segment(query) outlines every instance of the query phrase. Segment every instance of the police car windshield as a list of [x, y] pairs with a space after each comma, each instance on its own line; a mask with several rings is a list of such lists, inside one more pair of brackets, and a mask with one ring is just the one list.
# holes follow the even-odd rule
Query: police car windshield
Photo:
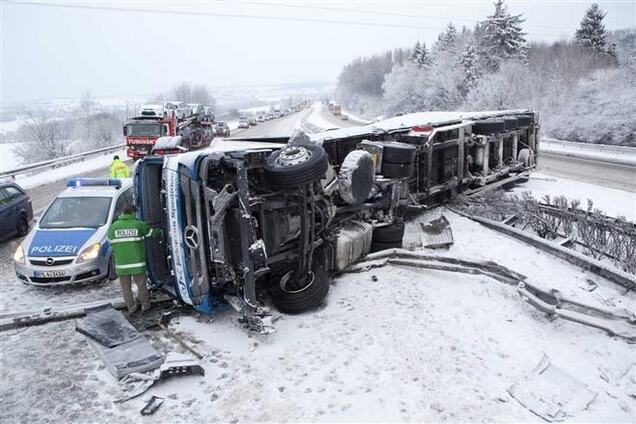
[[40, 221], [39, 228], [97, 228], [105, 224], [108, 218], [111, 201], [111, 197], [59, 197], [50, 206]]

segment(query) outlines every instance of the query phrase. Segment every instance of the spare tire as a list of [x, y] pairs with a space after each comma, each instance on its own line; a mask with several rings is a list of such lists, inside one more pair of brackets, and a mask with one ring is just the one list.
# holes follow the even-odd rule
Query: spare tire
[[515, 118], [517, 118], [519, 127], [523, 127], [528, 126], [532, 124], [532, 117], [529, 115], [519, 115]]
[[382, 144], [383, 148], [382, 157], [382, 161], [397, 164], [410, 163], [414, 161], [416, 152], [416, 147], [412, 145], [407, 144], [398, 142], [387, 142]]
[[373, 188], [375, 173], [375, 165], [371, 154], [362, 150], [354, 150], [346, 156], [339, 170], [338, 181], [339, 192], [343, 200], [350, 205], [357, 205], [368, 199]]
[[299, 287], [294, 287], [289, 284], [294, 271], [291, 271], [283, 276], [278, 284], [274, 285], [270, 291], [271, 300], [279, 311], [290, 314], [296, 314], [306, 312], [319, 306], [328, 294], [330, 282], [327, 271], [326, 254], [326, 250], [322, 249], [314, 251], [314, 256], [312, 270], [307, 276], [308, 280], [306, 284]]
[[279, 150], [272, 153], [266, 160], [264, 168], [265, 174], [268, 180], [274, 187], [282, 189], [289, 189], [310, 183], [323, 178], [328, 168], [328, 160], [324, 149], [320, 146], [316, 145], [307, 144], [305, 145], [289, 145]]
[[501, 132], [505, 131], [505, 122], [501, 119], [489, 119], [487, 120], [478, 121], [473, 124], [472, 130], [474, 134], [482, 135], [486, 135], [494, 133]]
[[405, 226], [403, 222], [398, 222], [390, 225], [378, 227], [374, 228], [372, 236], [372, 240], [375, 244], [375, 242], [387, 243], [401, 242], [404, 236]]
[[382, 161], [381, 173], [384, 177], [391, 178], [402, 178], [409, 177], [413, 173], [414, 167], [413, 162], [409, 163], [395, 164]]
[[505, 130], [509, 131], [518, 128], [518, 119], [514, 117], [508, 116], [507, 116], [503, 118], [505, 129]]

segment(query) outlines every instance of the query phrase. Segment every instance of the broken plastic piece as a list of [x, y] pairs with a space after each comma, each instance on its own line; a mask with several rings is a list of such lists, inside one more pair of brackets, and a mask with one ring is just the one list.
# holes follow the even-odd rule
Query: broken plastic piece
[[165, 399], [153, 395], [146, 404], [140, 411], [141, 415], [151, 415], [163, 404], [164, 400]]

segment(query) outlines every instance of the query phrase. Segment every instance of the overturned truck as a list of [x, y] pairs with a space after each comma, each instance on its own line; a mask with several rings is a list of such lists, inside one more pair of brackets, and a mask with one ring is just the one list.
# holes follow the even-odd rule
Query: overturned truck
[[290, 139], [271, 139], [226, 141], [206, 150], [165, 157], [145, 157], [135, 168], [135, 199], [141, 217], [153, 226], [164, 228], [164, 240], [152, 239], [147, 240], [148, 276], [153, 284], [203, 313], [213, 313], [227, 300], [241, 311], [244, 324], [254, 330], [263, 331], [263, 317], [268, 315], [267, 298], [282, 312], [298, 313], [317, 307], [329, 291], [329, 278], [370, 252], [401, 246], [404, 233], [403, 212], [413, 205], [440, 203], [455, 194], [521, 178], [534, 168], [538, 150], [538, 122], [535, 113], [525, 110], [508, 111], [463, 113], [434, 112], [405, 115], [368, 125], [308, 135], [298, 134]]

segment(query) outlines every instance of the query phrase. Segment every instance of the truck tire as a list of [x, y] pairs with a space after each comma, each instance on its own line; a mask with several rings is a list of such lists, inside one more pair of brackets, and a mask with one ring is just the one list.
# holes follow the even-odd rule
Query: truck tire
[[416, 152], [416, 147], [408, 144], [396, 142], [389, 142], [387, 143], [383, 143], [382, 161], [395, 164], [399, 164], [410, 163], [414, 161]]
[[481, 135], [486, 135], [505, 131], [505, 121], [498, 119], [487, 119], [489, 120], [478, 121], [474, 123], [472, 129], [474, 134]]
[[282, 189], [290, 189], [313, 182], [322, 178], [325, 174], [328, 168], [328, 160], [325, 151], [321, 146], [313, 145], [290, 145], [272, 153], [266, 160], [264, 169], [266, 177], [274, 187]]
[[270, 296], [275, 306], [279, 311], [290, 314], [299, 314], [314, 309], [320, 305], [326, 297], [328, 293], [330, 283], [326, 263], [326, 250], [321, 249], [314, 252], [314, 259], [311, 273], [308, 276], [310, 279], [304, 287], [297, 289], [292, 289], [288, 287], [289, 277], [294, 272], [291, 271], [283, 276], [280, 282], [272, 287], [270, 291]]
[[386, 226], [378, 227], [374, 228], [372, 236], [372, 242], [389, 243], [401, 242], [404, 236], [405, 230], [405, 226], [403, 222], [398, 222]]
[[387, 242], [373, 241], [371, 245], [371, 253], [389, 249], [398, 248], [402, 248], [402, 240], [398, 241], [392, 242]]
[[399, 164], [384, 162], [384, 159], [381, 168], [381, 173], [384, 177], [391, 178], [402, 178], [409, 177], [412, 173], [414, 168], [413, 163], [405, 163]]
[[515, 117], [513, 117], [507, 116], [503, 118], [505, 129], [506, 130], [508, 131], [512, 130], [517, 129], [519, 125], [518, 122], [519, 122], [517, 118]]
[[529, 115], [518, 115], [517, 118], [519, 127], [524, 127], [528, 126], [532, 124], [532, 117]]
[[354, 205], [360, 204], [369, 198], [373, 188], [375, 173], [375, 166], [371, 154], [365, 151], [359, 150], [354, 150], [346, 156], [340, 168], [338, 175], [338, 180], [339, 192], [342, 198], [347, 204]]

